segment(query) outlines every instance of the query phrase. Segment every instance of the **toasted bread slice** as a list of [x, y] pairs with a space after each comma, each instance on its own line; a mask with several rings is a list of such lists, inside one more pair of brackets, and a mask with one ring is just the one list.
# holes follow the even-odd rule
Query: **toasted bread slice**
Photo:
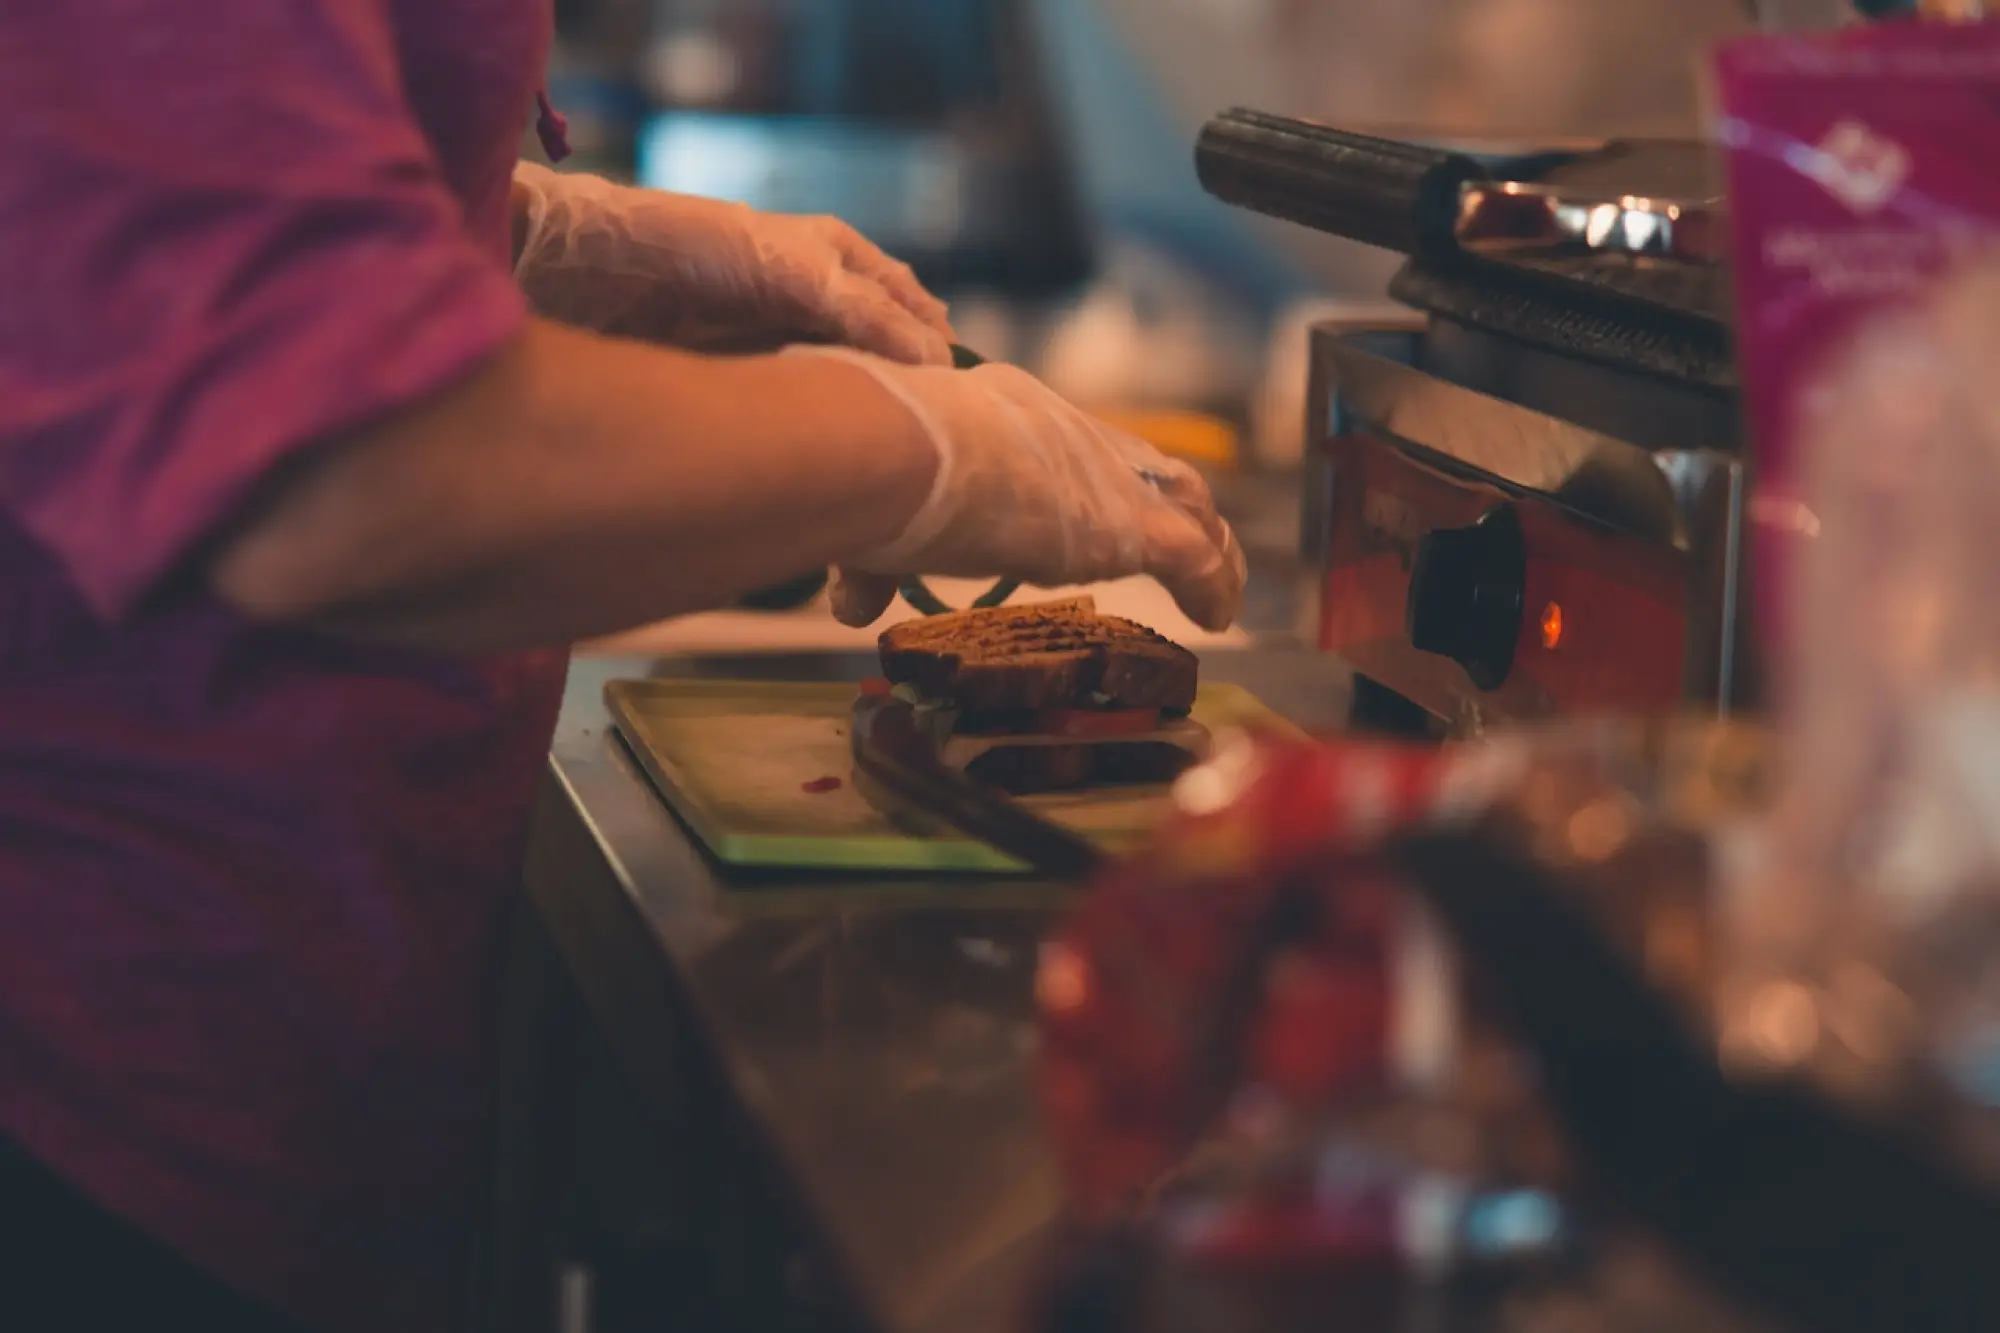
[[1060, 602], [978, 609], [905, 622], [882, 633], [879, 643], [883, 671], [889, 680], [974, 713], [1000, 713], [1065, 708], [1157, 709], [1181, 714], [1193, 706], [1198, 680], [1198, 658], [1191, 652], [1137, 622], [1096, 613], [1088, 598]]

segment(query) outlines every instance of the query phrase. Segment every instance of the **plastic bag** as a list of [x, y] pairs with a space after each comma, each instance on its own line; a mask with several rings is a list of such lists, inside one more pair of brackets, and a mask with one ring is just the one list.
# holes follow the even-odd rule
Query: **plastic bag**
[[2000, 1180], [2000, 1136], [1983, 1108], [2000, 1109], [2000, 549], [2000, 170], [2000, 24], [1929, 25], [1910, 22], [1815, 38], [1759, 39], [1725, 51], [1718, 65], [1737, 234], [1740, 359], [1758, 447], [1758, 590], [1779, 669], [1781, 742], [1792, 779], [1780, 810], [1730, 878], [1721, 1046], [1740, 1071], [1810, 1074], [1850, 1102], [1898, 1118]]

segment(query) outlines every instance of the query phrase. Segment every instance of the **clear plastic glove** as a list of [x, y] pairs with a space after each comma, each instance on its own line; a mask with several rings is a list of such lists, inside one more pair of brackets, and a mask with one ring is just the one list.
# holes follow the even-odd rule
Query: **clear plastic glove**
[[837, 571], [832, 594], [834, 614], [847, 625], [869, 625], [888, 608], [901, 576], [1011, 577], [1046, 588], [1144, 574], [1157, 578], [1194, 623], [1218, 631], [1235, 620], [1245, 583], [1246, 561], [1229, 526], [1217, 515], [1208, 486], [1195, 470], [1083, 413], [1017, 367], [989, 365], [967, 370], [899, 366], [845, 349], [797, 348], [791, 353], [839, 359], [866, 370], [916, 417], [938, 454], [939, 466], [930, 495], [898, 539]]
[[925, 289], [910, 270], [837, 219], [764, 213], [736, 204], [616, 184], [598, 177], [562, 173], [521, 162], [514, 175], [517, 200], [526, 222], [516, 276], [540, 314], [581, 327], [706, 351], [766, 350], [801, 341], [840, 343], [910, 364], [947, 364], [953, 335], [944, 304]]

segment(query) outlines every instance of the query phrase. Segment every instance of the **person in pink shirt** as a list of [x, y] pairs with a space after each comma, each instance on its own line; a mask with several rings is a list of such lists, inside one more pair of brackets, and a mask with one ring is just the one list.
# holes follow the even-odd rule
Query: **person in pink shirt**
[[650, 193], [516, 163], [551, 33], [550, 0], [65, 0], [0, 6], [0, 649], [0, 1324], [41, 1333], [167, 1328], [402, 1333], [451, 1329], [476, 1202], [496, 957], [571, 641], [702, 608], [830, 564], [841, 618], [867, 624], [905, 573], [1013, 576], [1046, 586], [1148, 572], [1202, 624], [1227, 624], [1242, 592], [1243, 558], [1196, 476], [1003, 367], [950, 370], [947, 313], [902, 267], [838, 224]]

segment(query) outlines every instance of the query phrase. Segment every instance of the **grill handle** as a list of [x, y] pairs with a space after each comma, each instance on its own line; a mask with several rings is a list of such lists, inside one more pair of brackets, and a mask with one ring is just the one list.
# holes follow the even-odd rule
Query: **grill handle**
[[1474, 159], [1461, 154], [1360, 134], [1236, 107], [1215, 116], [1202, 130], [1195, 149], [1196, 173], [1204, 189], [1222, 202], [1413, 257], [1451, 250], [1461, 185], [1487, 174]]

